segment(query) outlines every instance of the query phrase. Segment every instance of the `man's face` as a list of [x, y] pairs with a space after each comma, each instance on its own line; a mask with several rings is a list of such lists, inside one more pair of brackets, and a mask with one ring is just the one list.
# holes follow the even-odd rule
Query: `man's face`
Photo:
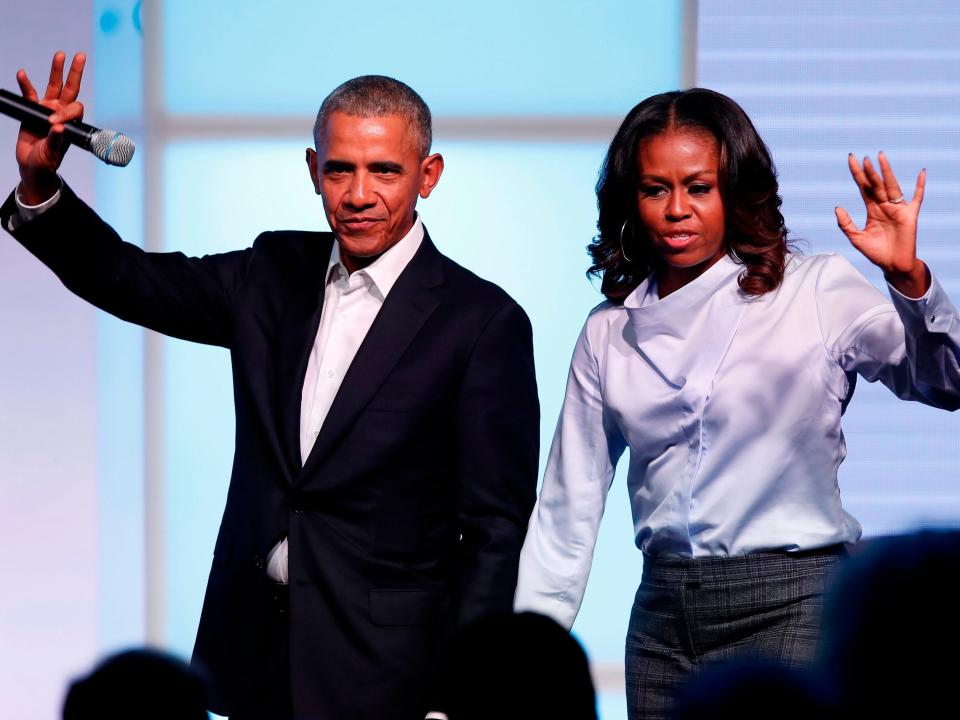
[[412, 228], [417, 197], [428, 197], [442, 173], [443, 161], [439, 153], [420, 159], [414, 131], [407, 119], [398, 115], [365, 118], [334, 112], [329, 116], [319, 138], [317, 150], [307, 149], [307, 161], [316, 192], [321, 195], [327, 220], [338, 239], [343, 262], [350, 272], [367, 265], [401, 239]]

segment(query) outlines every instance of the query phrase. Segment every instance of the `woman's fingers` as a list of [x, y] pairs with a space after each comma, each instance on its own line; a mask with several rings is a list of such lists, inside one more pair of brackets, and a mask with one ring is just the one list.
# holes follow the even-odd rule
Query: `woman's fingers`
[[922, 203], [925, 189], [926, 173], [926, 169], [924, 168], [919, 172], [913, 197], [910, 204], [916, 203], [918, 210]]
[[856, 226], [848, 212], [843, 207], [835, 207], [835, 213], [839, 227], [849, 239], [853, 242], [853, 237], [860, 232]]
[[856, 157], [853, 153], [848, 153], [848, 167], [857, 185], [863, 199], [866, 202], [870, 201], [872, 197], [869, 180], [867, 178]]
[[878, 155], [878, 159], [883, 177], [883, 184], [888, 202], [896, 202], [896, 204], [903, 200], [904, 196], [894, 173], [885, 154], [881, 151]]
[[887, 202], [889, 197], [885, 186], [883, 180], [868, 156], [865, 156], [863, 162], [863, 168], [870, 185], [869, 192], [872, 198], [881, 203]]
[[59, 98], [63, 88], [63, 69], [65, 61], [65, 53], [57, 51], [54, 56], [51, 65], [50, 75], [44, 97], [45, 100], [55, 100]]
[[[881, 151], [878, 155], [880, 174], [869, 157], [865, 156], [861, 167], [856, 157], [852, 153], [848, 155], [848, 166], [865, 202], [873, 202], [891, 205], [901, 204], [905, 202], [904, 194], [893, 170], [885, 153]], [[918, 205], [922, 202], [925, 187], [926, 171], [922, 170], [918, 176], [913, 198], [911, 204], [916, 201]]]

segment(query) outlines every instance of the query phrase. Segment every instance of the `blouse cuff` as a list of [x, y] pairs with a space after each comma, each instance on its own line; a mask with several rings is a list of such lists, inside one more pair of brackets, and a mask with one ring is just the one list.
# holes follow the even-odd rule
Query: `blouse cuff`
[[931, 281], [926, 293], [919, 298], [908, 298], [888, 283], [888, 287], [891, 299], [909, 334], [915, 336], [925, 333], [947, 333], [951, 331], [957, 316], [957, 312], [936, 276], [931, 271], [930, 276]]

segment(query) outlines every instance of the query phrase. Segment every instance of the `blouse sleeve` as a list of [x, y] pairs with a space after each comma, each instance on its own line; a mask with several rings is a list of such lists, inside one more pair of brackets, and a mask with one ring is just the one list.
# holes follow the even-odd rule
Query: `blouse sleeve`
[[816, 298], [820, 327], [827, 352], [844, 371], [856, 372], [872, 383], [878, 379], [902, 399], [917, 400], [932, 406], [953, 410], [960, 407], [960, 317], [936, 277], [931, 275], [931, 284], [926, 294], [918, 299], [907, 298], [890, 285], [891, 303], [844, 258], [835, 255], [826, 257], [818, 276]]
[[515, 606], [517, 611], [531, 610], [550, 616], [567, 629], [571, 627], [581, 604], [590, 569], [600, 523], [617, 462], [626, 445], [614, 423], [605, 420], [598, 359], [591, 348], [589, 317], [576, 345], [570, 367], [564, 401], [550, 451], [540, 494], [533, 511], [521, 555]]

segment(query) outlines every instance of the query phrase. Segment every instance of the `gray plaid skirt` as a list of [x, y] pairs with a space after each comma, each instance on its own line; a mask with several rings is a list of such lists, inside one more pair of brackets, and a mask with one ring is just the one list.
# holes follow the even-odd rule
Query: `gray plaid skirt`
[[700, 558], [655, 558], [644, 555], [643, 574], [630, 617], [625, 658], [628, 719], [645, 720], [669, 718], [674, 694], [683, 679], [709, 664], [736, 659], [768, 659], [793, 667], [808, 667], [813, 661], [818, 646], [823, 594], [833, 569], [846, 552], [842, 545], [823, 549], [801, 553], [770, 552], [736, 557]]

